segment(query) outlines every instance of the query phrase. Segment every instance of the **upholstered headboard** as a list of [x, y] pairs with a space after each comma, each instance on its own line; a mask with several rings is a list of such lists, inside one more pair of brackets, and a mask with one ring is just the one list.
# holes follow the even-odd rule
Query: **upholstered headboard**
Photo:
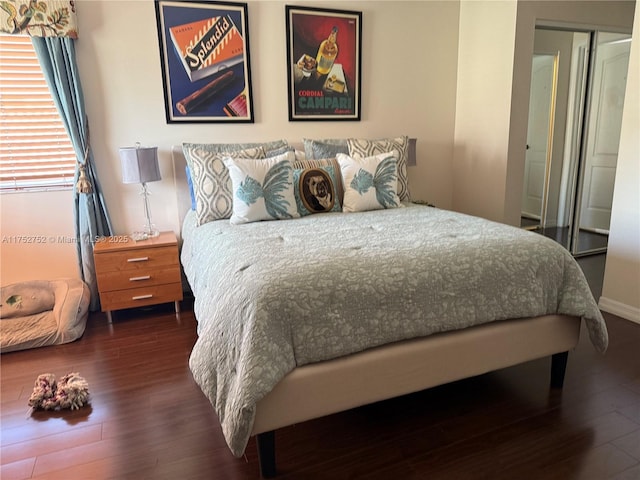
[[185, 168], [186, 166], [186, 160], [183, 153], [182, 145], [174, 145], [171, 149], [172, 160], [174, 173], [175, 188], [180, 230], [182, 227], [184, 219], [191, 206], [191, 201], [187, 181]]

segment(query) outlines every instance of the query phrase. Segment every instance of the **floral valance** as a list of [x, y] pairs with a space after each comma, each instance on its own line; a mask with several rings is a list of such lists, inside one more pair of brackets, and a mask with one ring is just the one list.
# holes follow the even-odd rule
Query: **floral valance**
[[0, 33], [46, 37], [66, 37], [77, 38], [77, 19], [75, 9], [75, 2], [71, 0], [0, 0]]

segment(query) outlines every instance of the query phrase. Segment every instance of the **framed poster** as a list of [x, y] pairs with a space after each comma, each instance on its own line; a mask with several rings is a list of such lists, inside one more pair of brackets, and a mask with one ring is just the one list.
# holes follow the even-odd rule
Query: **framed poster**
[[167, 123], [194, 123], [205, 122], [250, 123], [254, 122], [250, 68], [247, 3], [207, 2], [155, 0], [156, 17], [160, 49], [166, 118]]
[[286, 6], [288, 89], [289, 121], [316, 120], [360, 120], [361, 110], [361, 37], [362, 12], [322, 9], [294, 6]]

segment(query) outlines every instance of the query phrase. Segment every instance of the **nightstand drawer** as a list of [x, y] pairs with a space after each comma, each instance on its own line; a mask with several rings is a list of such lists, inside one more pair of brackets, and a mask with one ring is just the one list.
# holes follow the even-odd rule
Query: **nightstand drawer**
[[153, 268], [175, 266], [178, 264], [176, 256], [176, 247], [156, 247], [151, 248], [117, 251], [107, 253], [101, 253], [94, 256], [95, 260], [96, 270], [101, 273], [119, 271], [149, 270]]
[[116, 310], [176, 301], [182, 300], [182, 287], [181, 283], [168, 284], [136, 288], [131, 288], [127, 290], [122, 290], [105, 292], [101, 292], [100, 298], [103, 311]]
[[166, 284], [181, 282], [180, 270], [179, 266], [173, 266], [171, 267], [158, 269], [117, 271], [107, 272], [98, 274], [97, 279], [100, 292], [104, 292]]

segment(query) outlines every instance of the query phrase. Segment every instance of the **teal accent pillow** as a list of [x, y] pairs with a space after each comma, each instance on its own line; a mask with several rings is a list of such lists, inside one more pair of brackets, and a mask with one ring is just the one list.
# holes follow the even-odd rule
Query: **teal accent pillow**
[[196, 209], [196, 201], [194, 189], [190, 169], [188, 165], [186, 165], [185, 168], [186, 180], [187, 180], [190, 197], [191, 203], [191, 209], [195, 211]]
[[239, 224], [265, 220], [285, 219], [299, 217], [296, 205], [292, 180], [293, 174], [292, 163], [295, 157], [294, 153], [290, 151], [278, 156], [257, 160], [225, 157], [224, 162], [229, 172], [231, 178], [233, 195], [233, 212], [230, 219], [231, 224]]
[[341, 206], [339, 201], [335, 168], [332, 166], [326, 166], [322, 167], [314, 167], [298, 169], [293, 169], [293, 179], [294, 191], [298, 213], [302, 216], [333, 211], [341, 211]]
[[344, 188], [343, 211], [348, 212], [354, 212], [401, 207], [401, 203], [397, 193], [398, 181], [398, 154], [396, 150], [368, 157], [351, 157], [345, 154], [338, 154], [337, 160], [340, 165]]
[[335, 174], [335, 185], [337, 198], [341, 207], [342, 205], [344, 191], [342, 183], [342, 177], [340, 171], [340, 166], [335, 157], [324, 159], [300, 159], [296, 155], [296, 160], [293, 165], [294, 170], [299, 169], [316, 168], [321, 167], [332, 166]]

